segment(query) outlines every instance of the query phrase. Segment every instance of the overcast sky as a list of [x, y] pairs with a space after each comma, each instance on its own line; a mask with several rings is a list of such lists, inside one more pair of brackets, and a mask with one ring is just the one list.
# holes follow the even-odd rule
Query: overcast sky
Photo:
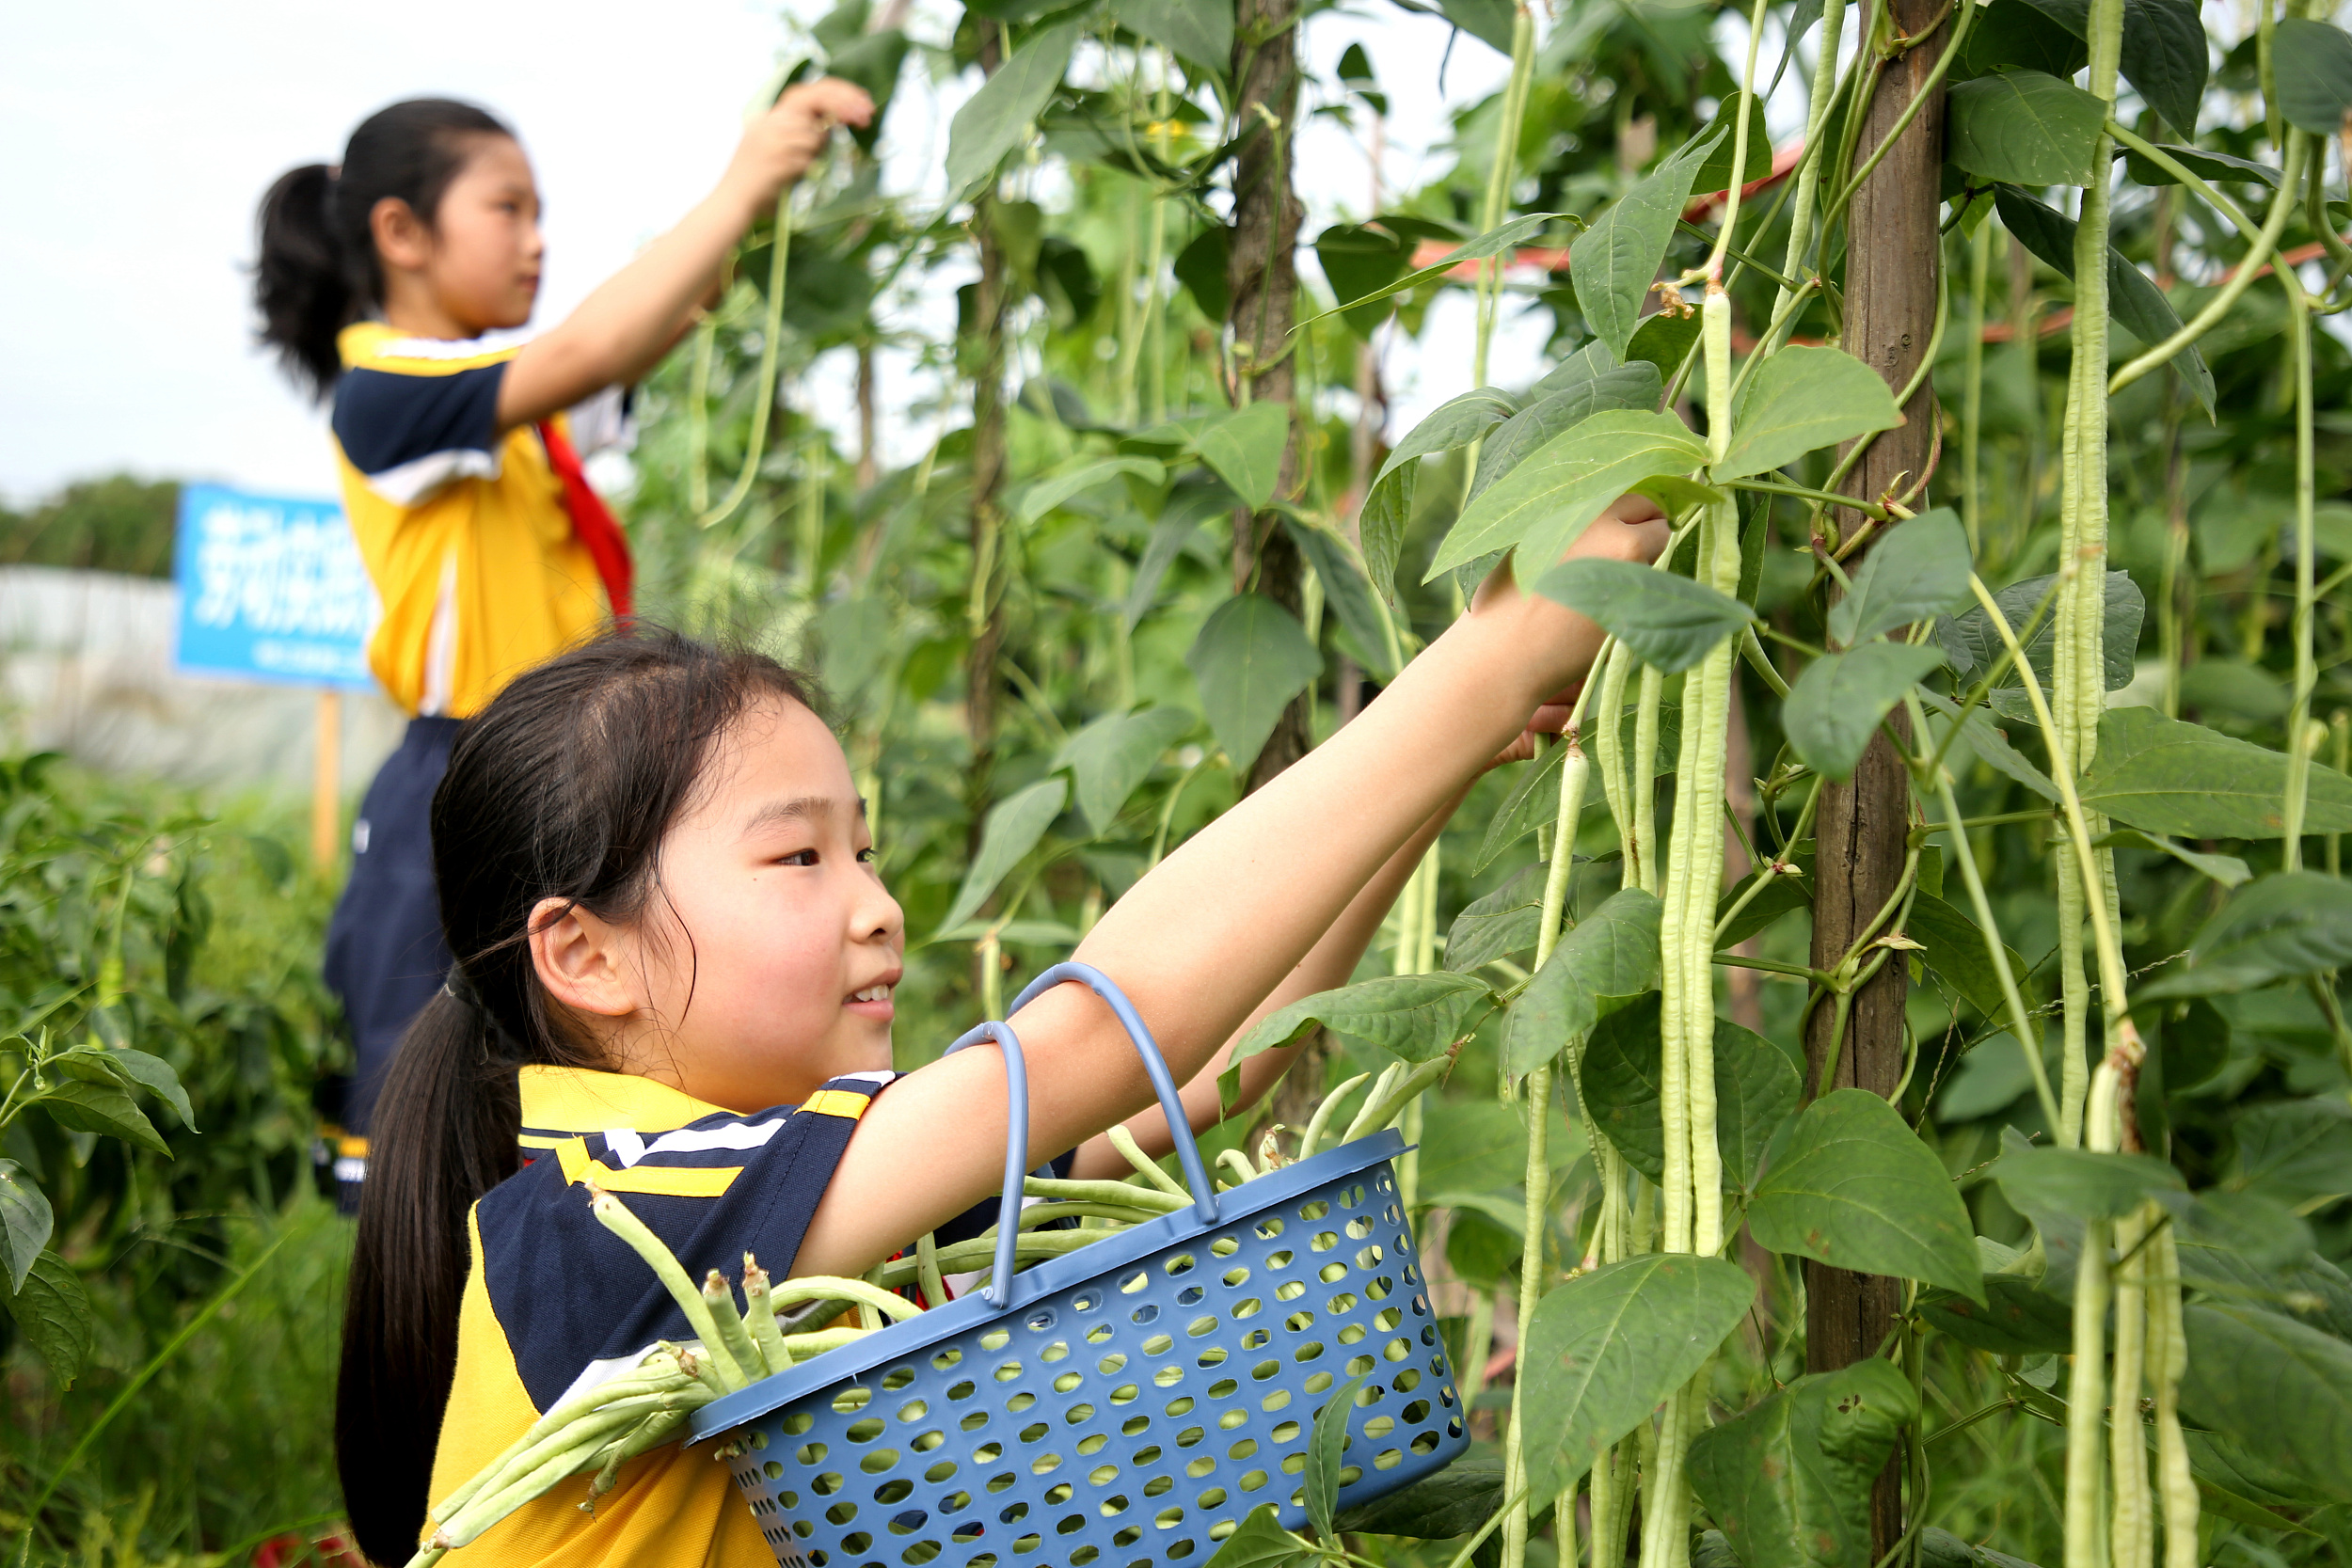
[[[24, 502], [71, 479], [121, 469], [295, 494], [331, 494], [335, 483], [321, 420], [252, 346], [246, 293], [253, 207], [269, 182], [292, 164], [334, 159], [354, 122], [389, 100], [433, 92], [480, 101], [520, 129], [547, 200], [549, 250], [537, 325], [554, 321], [708, 188], [731, 150], [744, 107], [787, 44], [781, 10], [751, 0], [667, 0], [660, 6], [582, 0], [559, 8], [490, 0], [410, 0], [398, 7], [232, 0], [199, 7], [89, 0], [72, 6], [11, 8], [0, 43], [0, 498]], [[1407, 185], [1441, 167], [1445, 121], [1435, 77], [1446, 29], [1385, 6], [1315, 18], [1305, 33], [1311, 57], [1327, 69], [1351, 40], [1364, 40], [1392, 100], [1391, 181]], [[1316, 214], [1363, 216], [1363, 157], [1326, 120], [1301, 139], [1301, 186]], [[1468, 386], [1464, 334], [1433, 321], [1427, 356], [1406, 344], [1389, 363], [1401, 420]], [[893, 185], [914, 189], [937, 165], [938, 120], [971, 84], [936, 100], [914, 79], [914, 63], [888, 145]], [[1467, 37], [1453, 50], [1444, 96], [1457, 104], [1495, 89], [1508, 62]], [[1502, 334], [1496, 378], [1534, 367], [1525, 335]], [[941, 38], [953, 8], [926, 0], [913, 28]], [[895, 462], [927, 436], [894, 420], [884, 434]], [[883, 385], [886, 404], [914, 389]]]

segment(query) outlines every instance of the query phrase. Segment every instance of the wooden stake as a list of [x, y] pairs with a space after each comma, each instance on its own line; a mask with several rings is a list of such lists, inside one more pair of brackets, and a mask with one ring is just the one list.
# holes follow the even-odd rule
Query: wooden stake
[[332, 688], [319, 691], [316, 710], [314, 776], [311, 831], [311, 848], [314, 863], [323, 870], [332, 867], [338, 859], [341, 826], [341, 792], [340, 770], [342, 692]]

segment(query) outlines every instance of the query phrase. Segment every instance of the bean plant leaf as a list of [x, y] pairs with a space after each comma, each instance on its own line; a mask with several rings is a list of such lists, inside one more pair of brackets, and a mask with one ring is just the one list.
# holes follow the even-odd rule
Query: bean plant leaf
[[1423, 582], [1494, 551], [1518, 547], [1526, 558], [1522, 578], [1534, 577], [1553, 563], [1613, 499], [1655, 477], [1686, 474], [1705, 462], [1706, 446], [1674, 415], [1638, 410], [1596, 413], [1537, 450], [1465, 508], [1436, 554]]
[[1942, 653], [1934, 647], [1872, 642], [1814, 660], [1792, 685], [1782, 714], [1788, 740], [1804, 761], [1826, 778], [1841, 782], [1851, 777], [1879, 723], [1912, 687], [1944, 663]]
[[1952, 87], [1947, 93], [1947, 156], [1954, 165], [1981, 179], [2035, 187], [2058, 184], [2088, 185], [2093, 178], [2097, 142], [2105, 123], [2106, 106], [2095, 95], [2038, 71], [2016, 70], [1980, 77]]
[[[2280, 753], [2139, 707], [2117, 707], [2101, 714], [2098, 751], [2083, 779], [2080, 794], [2084, 807], [2146, 832], [2192, 838], [2277, 839], [2282, 833], [2287, 759]], [[2306, 832], [2352, 832], [2352, 778], [2313, 761], [2308, 770]]]
[[2191, 1420], [2225, 1434], [2258, 1457], [2305, 1483], [2317, 1497], [2352, 1501], [2352, 1344], [2257, 1307], [2215, 1302], [2188, 1307], [2185, 1312], [2189, 1367], [2181, 1390], [2182, 1410]]
[[[2106, 689], [2116, 690], [2131, 683], [2136, 672], [2136, 655], [2145, 613], [2145, 599], [2127, 572], [2109, 572], [2105, 582], [2102, 621], [2103, 673]], [[1995, 592], [1993, 597], [2013, 634], [2019, 636], [2027, 661], [2047, 692], [2054, 672], [2056, 616], [2054, 610], [2034, 624], [2034, 616], [2058, 578], [2052, 574], [2026, 579]], [[1981, 607], [1974, 607], [1954, 617], [1938, 618], [1933, 636], [1963, 683], [1973, 683], [1997, 664], [2006, 649], [1998, 632]], [[2022, 679], [2011, 663], [1994, 690], [1994, 702], [2019, 719], [2031, 718], [2022, 694]], [[2002, 697], [2013, 688], [2019, 692], [2015, 704], [2002, 705]]]
[[1081, 493], [1125, 476], [1132, 476], [1153, 487], [1165, 483], [1166, 472], [1162, 464], [1145, 457], [1129, 455], [1083, 459], [1040, 479], [1023, 490], [1013, 509], [1022, 521], [1031, 523]]
[[1555, 221], [1569, 218], [1571, 214], [1549, 212], [1523, 215], [1469, 240], [1431, 264], [1406, 272], [1380, 289], [1297, 323], [1299, 329], [1343, 310], [1354, 311], [1444, 276], [1464, 263], [1512, 252]]
[[1641, 308], [1658, 271], [1675, 225], [1687, 203], [1697, 170], [1731, 129], [1728, 121], [1720, 121], [1708, 132], [1685, 144], [1604, 213], [1570, 246], [1570, 273], [1579, 304], [1595, 337], [1622, 357], [1641, 319]]
[[1331, 1394], [1316, 1417], [1310, 1440], [1304, 1480], [1305, 1506], [1321, 1540], [1334, 1540], [1333, 1510], [1340, 1490], [1343, 1455], [1348, 1441], [1348, 1418], [1356, 1404], [1356, 1396], [1369, 1378], [1369, 1373], [1357, 1377]]
[[994, 174], [1001, 161], [1023, 140], [1060, 84], [1084, 24], [1071, 21], [1036, 33], [1000, 67], [955, 114], [950, 124], [946, 167], [951, 198], [961, 200]]
[[1628, 363], [1647, 362], [1658, 368], [1661, 377], [1672, 376], [1688, 358], [1698, 341], [1702, 328], [1700, 314], [1695, 309], [1683, 313], [1662, 309], [1642, 318], [1623, 354]]
[[[1734, 92], [1719, 108], [1708, 129], [1723, 128], [1723, 136], [1693, 172], [1692, 189], [1695, 196], [1722, 195], [1735, 182], [1743, 186], [1771, 175], [1774, 156], [1762, 97]], [[1735, 182], [1732, 172], [1737, 126], [1735, 104], [1746, 103], [1748, 124], [1745, 169]]]
[[1509, 1011], [1502, 1052], [1505, 1071], [1517, 1079], [1553, 1058], [1573, 1040], [1589, 1035], [1599, 1019], [1657, 987], [1660, 971], [1660, 926], [1663, 908], [1655, 895], [1638, 888], [1626, 888], [1612, 895], [1565, 936]]
[[[1560, 389], [1545, 392], [1484, 439], [1480, 447], [1478, 463], [1466, 500], [1474, 500], [1483, 491], [1515, 468], [1528, 455], [1591, 415], [1607, 410], [1656, 410], [1663, 391], [1658, 368], [1644, 361], [1609, 368]], [[1605, 345], [1589, 345], [1606, 354]]]
[[1231, 496], [1220, 483], [1197, 471], [1181, 479], [1172, 486], [1139, 559], [1121, 616], [1130, 632], [1152, 607], [1168, 568], [1207, 518], [1230, 514]]
[[1519, 410], [1517, 401], [1498, 389], [1482, 388], [1449, 400], [1417, 424], [1389, 455], [1369, 489], [1359, 514], [1359, 532], [1371, 581], [1388, 602], [1395, 603], [1394, 573], [1405, 530], [1410, 520], [1417, 478], [1422, 458], [1471, 444], [1494, 425], [1509, 420]]
[[2026, 67], [2069, 80], [2088, 63], [2088, 48], [2078, 37], [2031, 5], [1985, 6], [1968, 30], [1962, 60], [1955, 65], [1948, 79], [1954, 83], [2004, 68]]
[[1454, 25], [1507, 55], [1512, 50], [1513, 7], [1509, 0], [1437, 0], [1437, 8]]
[[43, 1251], [38, 1255], [11, 1295], [0, 1299], [25, 1340], [39, 1353], [60, 1388], [70, 1389], [87, 1361], [94, 1336], [94, 1312], [77, 1275], [53, 1252]]
[[1803, 1112], [1759, 1186], [1748, 1217], [1752, 1234], [1766, 1249], [1858, 1272], [1912, 1278], [1955, 1291], [1978, 1302], [1985, 1296], [1967, 1210], [1940, 1161], [1887, 1101], [1866, 1090], [1848, 1087], [1821, 1097]]
[[[1584, 1048], [1580, 1077], [1585, 1105], [1598, 1126], [1633, 1169], [1657, 1181], [1663, 1173], [1661, 997], [1654, 991], [1599, 1020]], [[1765, 1149], [1797, 1109], [1802, 1091], [1799, 1076], [1786, 1054], [1763, 1037], [1720, 1017], [1714, 1025], [1713, 1073], [1717, 1103], [1717, 1139], [1726, 1186], [1742, 1192], [1755, 1186]]]
[[1110, 10], [1119, 24], [1140, 37], [1159, 44], [1214, 76], [1221, 78], [1231, 70], [1233, 11], [1229, 5], [1194, 3], [1190, 0], [1112, 0]]
[[1931, 1290], [1921, 1292], [1918, 1310], [1925, 1321], [1960, 1342], [1999, 1355], [2064, 1353], [2072, 1346], [2072, 1304], [2040, 1288], [2031, 1280], [2012, 1275], [1987, 1273], [1984, 1277], [1987, 1300], [1981, 1305], [1948, 1291]]
[[1279, 484], [1283, 455], [1289, 440], [1291, 411], [1287, 403], [1270, 400], [1253, 403], [1233, 410], [1200, 431], [1196, 447], [1202, 461], [1226, 483], [1253, 511], [1264, 509]]
[[[1811, 911], [1814, 900], [1807, 861], [1805, 875], [1774, 877], [1770, 885], [1747, 902], [1715, 938], [1719, 949], [1733, 948], [1773, 925], [1783, 917], [1798, 910]], [[1716, 916], [1719, 927], [1753, 880], [1753, 874], [1720, 897]]]
[[940, 925], [942, 934], [957, 930], [977, 911], [1005, 878], [1034, 847], [1063, 809], [1068, 794], [1068, 784], [1057, 775], [1030, 785], [993, 806], [984, 823], [980, 843], [948, 912]]
[[1605, 1265], [1548, 1292], [1537, 1305], [1526, 1328], [1520, 1361], [1527, 1421], [1523, 1438], [1531, 1497], [1553, 1497], [1590, 1470], [1597, 1458], [1691, 1378], [1737, 1325], [1754, 1300], [1755, 1282], [1740, 1267], [1719, 1259], [1674, 1254], [1649, 1254]]
[[1473, 875], [1485, 869], [1497, 856], [1541, 825], [1548, 825], [1557, 818], [1557, 781], [1569, 750], [1565, 746], [1552, 746], [1525, 769], [1488, 827], [1471, 865]]
[[7, 1267], [10, 1292], [22, 1288], [25, 1275], [45, 1246], [54, 1229], [54, 1213], [45, 1196], [16, 1162], [0, 1158], [0, 1259]]
[[2185, 1181], [2172, 1166], [2153, 1157], [2049, 1146], [2008, 1152], [1993, 1166], [1993, 1174], [2010, 1201], [2023, 1212], [2030, 1209], [2055, 1211], [2080, 1219], [2117, 1219], [2133, 1212], [2149, 1198], [2166, 1191], [2185, 1191]]
[[[1336, 300], [1346, 302], [1370, 294], [1400, 277], [1408, 268], [1410, 254], [1403, 238], [1383, 229], [1355, 224], [1338, 224], [1327, 228], [1313, 241], [1316, 256]], [[1343, 302], [1341, 313], [1350, 329], [1368, 340], [1389, 313], [1383, 301], [1361, 307]]]
[[1849, 647], [1918, 621], [1941, 615], [1968, 594], [1973, 563], [1965, 532], [1958, 515], [1948, 508], [1936, 508], [1890, 530], [1870, 547], [1852, 578], [1852, 590], [1829, 610], [1828, 623], [1832, 637]]
[[1285, 530], [1313, 569], [1323, 590], [1325, 602], [1356, 644], [1355, 653], [1368, 671], [1384, 682], [1396, 673], [1388, 657], [1388, 643], [1371, 585], [1344, 543], [1335, 534], [1285, 512], [1282, 519]]
[[101, 1069], [84, 1068], [70, 1055], [56, 1060], [57, 1069], [78, 1075], [57, 1081], [33, 1100], [64, 1128], [118, 1137], [139, 1148], [169, 1156], [170, 1148], [128, 1093]]
[[1088, 725], [1070, 740], [1064, 752], [1075, 782], [1077, 805], [1097, 835], [1108, 831], [1136, 786], [1142, 783], [1166, 751], [1193, 728], [1196, 719], [1179, 707], [1162, 706], [1129, 715], [1110, 714]]
[[[1903, 933], [1923, 945], [1925, 964], [1945, 979], [1982, 1018], [2009, 1022], [2006, 1002], [1980, 927], [1961, 908], [1924, 892], [1915, 895]], [[2012, 977], [2023, 992], [2030, 968], [2015, 949], [2004, 946]]]
[[1236, 772], [1246, 772], [1257, 757], [1287, 704], [1323, 673], [1323, 657], [1295, 618], [1285, 609], [1263, 595], [1245, 593], [1224, 601], [1209, 615], [1185, 658], [1200, 687], [1205, 716]]
[[1375, 1047], [1410, 1063], [1425, 1062], [1450, 1049], [1493, 1004], [1493, 993], [1485, 983], [1464, 974], [1443, 973], [1381, 977], [1311, 995], [1265, 1016], [1236, 1045], [1229, 1063], [1237, 1064], [1264, 1051], [1290, 1045], [1318, 1026]]
[[2229, 994], [2259, 989], [2280, 981], [2352, 967], [2352, 882], [2312, 872], [2297, 871], [2265, 876], [2238, 888], [2192, 941], [2185, 965], [2135, 990], [2134, 1004], [2171, 997]]
[[1443, 1541], [1470, 1533], [1482, 1526], [1504, 1502], [1502, 1461], [1467, 1456], [1403, 1489], [1356, 1505], [1339, 1513], [1333, 1523], [1341, 1532], [1379, 1534]]
[[2280, 114], [2290, 124], [2317, 135], [2331, 136], [2342, 130], [2346, 110], [2352, 110], [2352, 38], [2329, 23], [2292, 17], [2279, 23], [2273, 38], [2272, 57]]
[[75, 1076], [90, 1075], [93, 1082], [100, 1080], [95, 1073], [125, 1088], [146, 1087], [166, 1101], [184, 1126], [195, 1132], [191, 1104], [176, 1072], [167, 1063], [151, 1053], [129, 1048], [115, 1048], [103, 1050], [76, 1051], [64, 1060]]
[[1783, 348], [1759, 366], [1739, 404], [1726, 454], [1709, 469], [1718, 481], [1774, 470], [1810, 451], [1904, 422], [1884, 380], [1859, 360], [1838, 348], [1800, 346]]
[[[2011, 184], [2002, 182], [1995, 189], [1995, 206], [2003, 227], [2034, 255], [2070, 280], [2074, 279], [2075, 223]], [[2107, 259], [2110, 311], [2114, 319], [2144, 344], [2152, 347], [2166, 341], [2183, 325], [2176, 311], [2151, 279], [2110, 245]], [[2200, 351], [2192, 342], [2169, 361], [2196, 395], [2210, 419], [2215, 411], [2215, 383]]]
[[1917, 1416], [1917, 1402], [1908, 1380], [1896, 1366], [1873, 1356], [1836, 1371], [1804, 1375], [1724, 1424], [1701, 1433], [1692, 1443], [1687, 1463], [1692, 1485], [1745, 1568], [1871, 1568], [1869, 1494], [1904, 1424]]
[[1202, 1568], [1288, 1568], [1320, 1560], [1308, 1542], [1279, 1526], [1274, 1504], [1266, 1503], [1254, 1508], [1209, 1559]]
[[2243, 1110], [2231, 1126], [2235, 1146], [2230, 1182], [2296, 1204], [2343, 1193], [2352, 1171], [2352, 1106], [2338, 1099], [2272, 1101]]
[[2119, 829], [2092, 841], [2094, 847], [2125, 847], [2163, 853], [2232, 889], [2250, 879], [2252, 872], [2244, 860], [2234, 856], [2192, 850], [2167, 838], [2132, 829]]
[[[1963, 737], [1980, 760], [2054, 804], [2059, 800], [2059, 793], [2054, 782], [2014, 747], [1983, 706], [1971, 707], [1960, 721]], [[1920, 699], [1928, 707], [1948, 719], [1961, 714], [1960, 705], [1932, 690], [1922, 690]], [[1946, 644], [1947, 659], [1950, 656], [1949, 645]]]
[[[2153, 1194], [2170, 1214], [2178, 1236], [2186, 1241], [2229, 1247], [2259, 1270], [2284, 1270], [2312, 1256], [2316, 1242], [2310, 1225], [2286, 1202], [2264, 1193], [2217, 1188], [2193, 1196], [2177, 1192]], [[2329, 1174], [2344, 1169], [2339, 1149], [2327, 1152], [2340, 1156]], [[2338, 1129], [2351, 1135], [2352, 1129]]]
[[1622, 641], [1645, 661], [1669, 673], [1690, 669], [1756, 615], [1746, 605], [1708, 585], [1633, 562], [1581, 557], [1558, 563], [1535, 578], [1534, 591], [1581, 611]]
[[1467, 974], [1492, 960], [1535, 946], [1549, 863], [1539, 862], [1518, 872], [1501, 887], [1470, 902], [1454, 920], [1446, 938], [1444, 966], [1447, 971]]
[[[2206, 149], [2174, 143], [2157, 142], [2154, 146], [2191, 172], [2212, 182], [2235, 182], [2259, 183], [2275, 191], [2283, 174], [2278, 167]], [[2126, 172], [2134, 183], [2152, 187], [2179, 183], [2172, 173], [2132, 150], [2126, 150]]]
[[[2192, 135], [2209, 71], [2208, 43], [2195, 0], [2125, 0], [2120, 61], [2122, 73], [2172, 129]], [[2030, 0], [2031, 4], [2078, 39], [2088, 39], [2090, 0]]]

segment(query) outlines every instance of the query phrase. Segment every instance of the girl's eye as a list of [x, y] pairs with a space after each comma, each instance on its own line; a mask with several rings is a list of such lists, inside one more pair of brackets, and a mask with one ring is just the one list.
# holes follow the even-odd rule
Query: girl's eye
[[871, 864], [876, 862], [878, 851], [874, 847], [867, 847], [857, 851], [856, 858], [860, 864]]
[[784, 856], [781, 861], [782, 864], [803, 866], [815, 866], [818, 862], [818, 853], [814, 849], [805, 849]]

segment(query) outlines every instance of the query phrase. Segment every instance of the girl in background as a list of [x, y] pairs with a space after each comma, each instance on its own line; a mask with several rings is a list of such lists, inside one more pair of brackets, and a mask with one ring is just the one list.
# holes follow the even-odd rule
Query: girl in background
[[644, 376], [690, 325], [739, 238], [806, 171], [836, 123], [867, 124], [873, 108], [862, 89], [830, 79], [790, 88], [751, 125], [713, 191], [550, 331], [520, 344], [494, 338], [530, 321], [545, 256], [533, 169], [511, 129], [478, 106], [437, 98], [396, 103], [358, 125], [339, 166], [304, 165], [278, 179], [261, 203], [255, 293], [262, 332], [292, 379], [332, 405], [330, 424], [347, 516], [384, 610], [368, 652], [375, 678], [412, 720], [401, 744], [369, 787], [355, 825], [353, 871], [330, 923], [325, 973], [355, 1038], [356, 1068], [336, 1106], [337, 1173], [347, 1210], [356, 1204], [374, 1108], [395, 1045], [449, 971], [433, 886], [428, 812], [460, 721], [483, 707], [513, 676], [632, 611], [630, 554], [620, 528], [585, 479], [576, 447], [620, 425], [620, 390]]

